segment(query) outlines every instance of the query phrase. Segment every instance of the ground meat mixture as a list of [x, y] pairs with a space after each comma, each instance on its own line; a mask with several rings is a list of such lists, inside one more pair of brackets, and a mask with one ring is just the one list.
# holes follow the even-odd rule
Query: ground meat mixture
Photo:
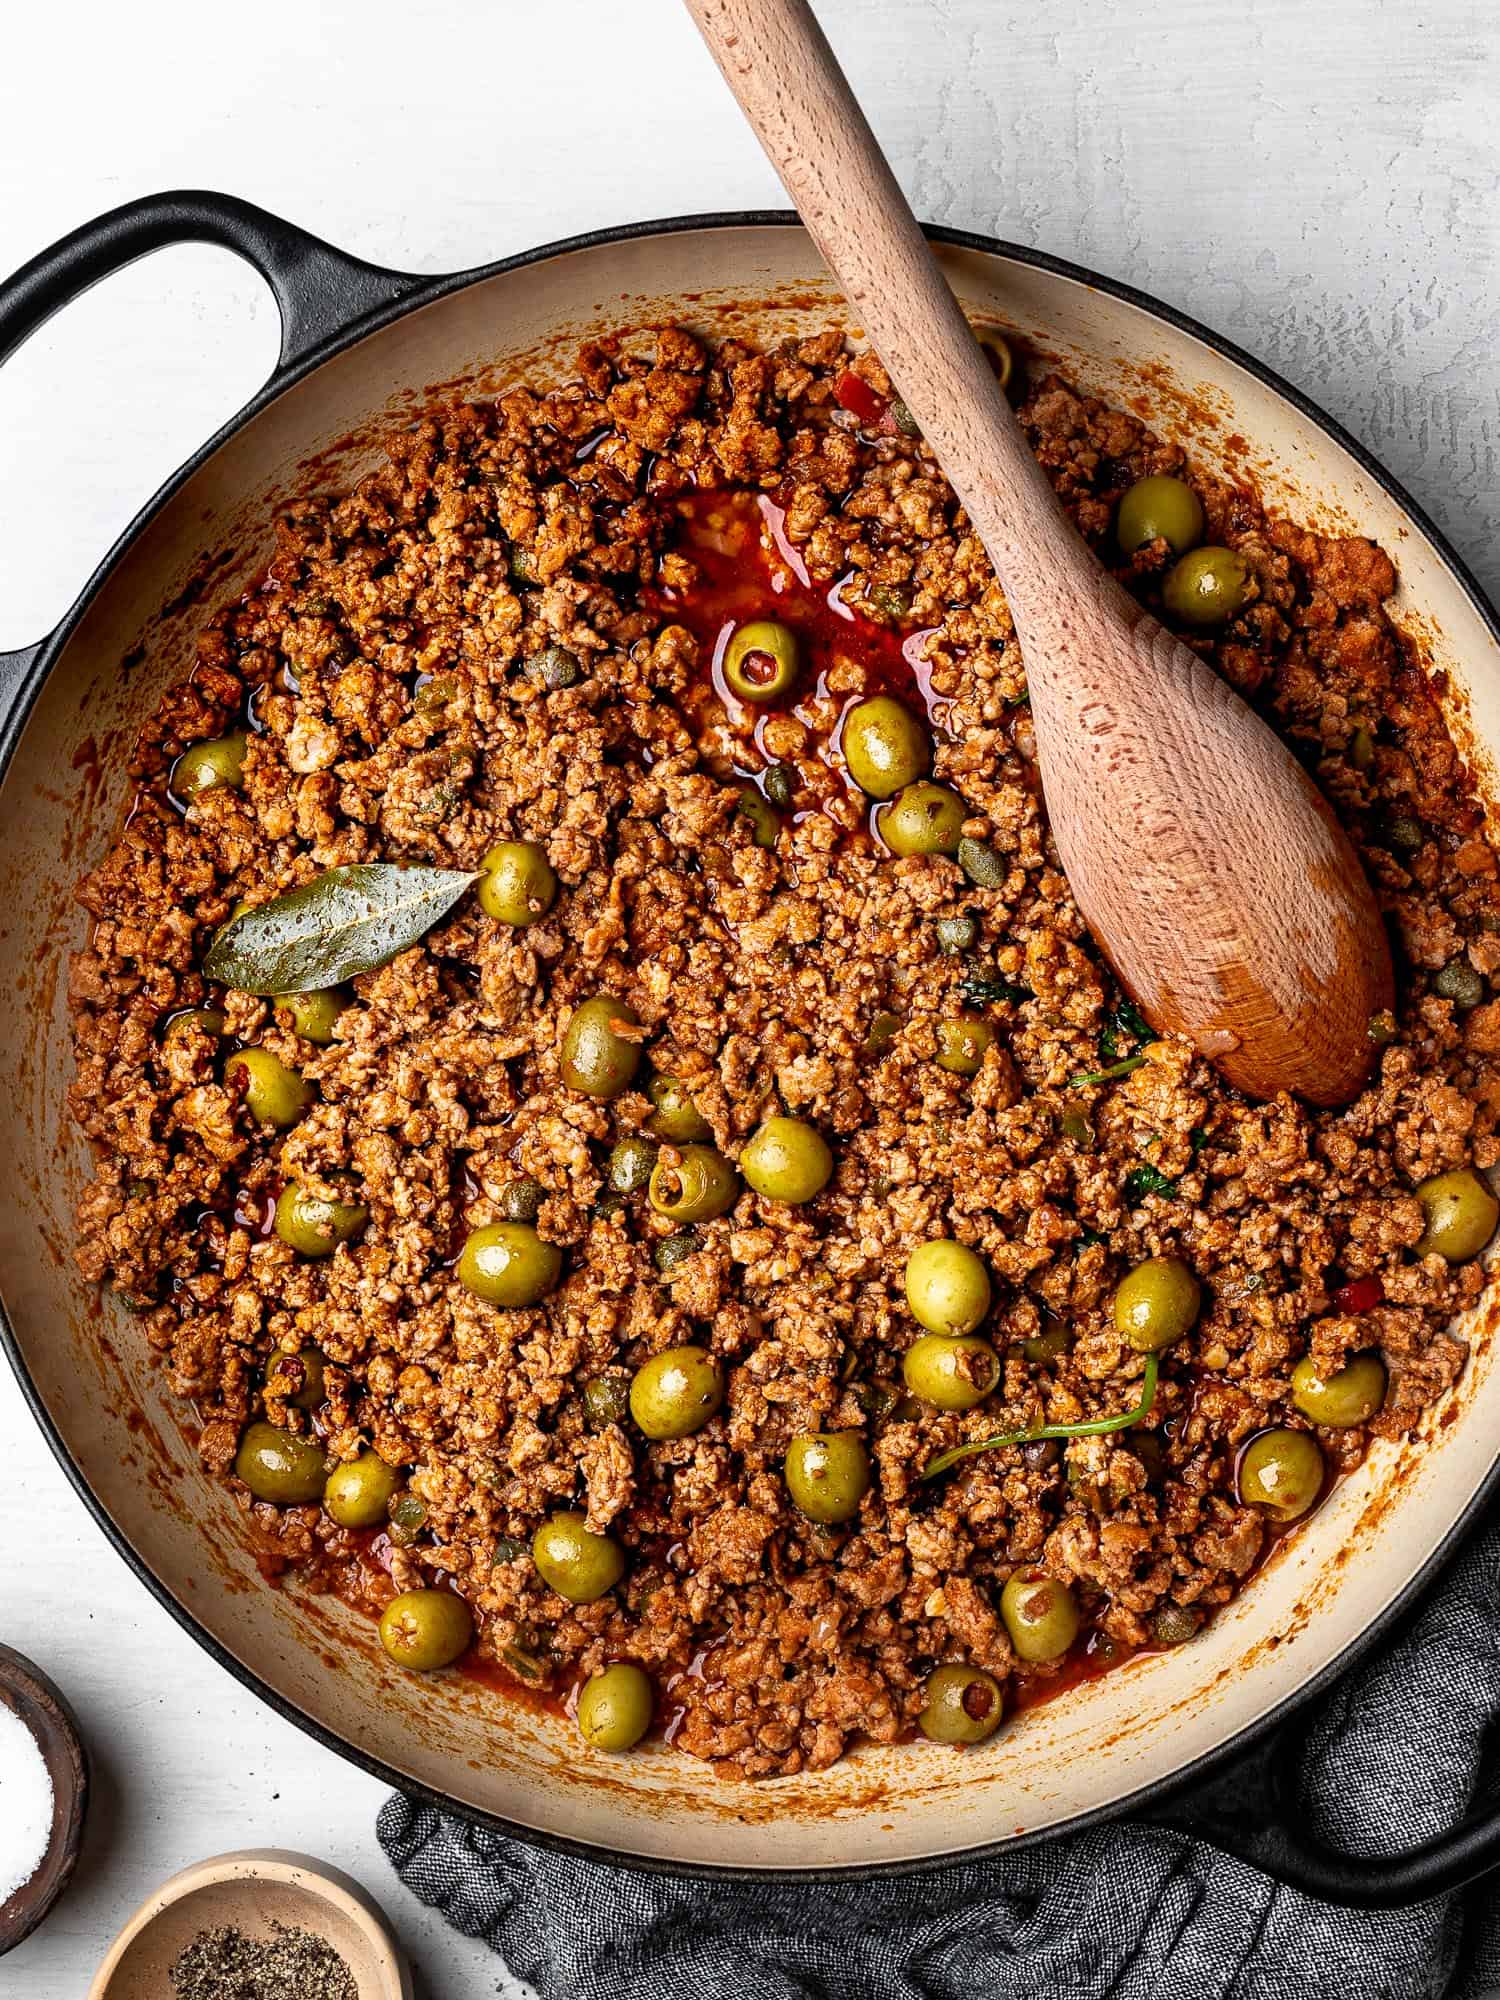
[[[1372, 1080], [1346, 1110], [1242, 1100], [1183, 1042], [1152, 1039], [1100, 960], [1057, 865], [1036, 774], [1024, 670], [1002, 592], [954, 497], [877, 363], [833, 331], [767, 353], [669, 330], [584, 349], [570, 385], [447, 410], [388, 438], [386, 460], [354, 491], [285, 518], [265, 580], [203, 632], [196, 668], [143, 730], [133, 813], [81, 893], [93, 934], [72, 965], [77, 1119], [98, 1157], [79, 1220], [82, 1272], [128, 1299], [260, 1543], [303, 1588], [337, 1588], [377, 1613], [397, 1592], [442, 1584], [468, 1600], [486, 1674], [563, 1697], [613, 1662], [643, 1667], [676, 1748], [752, 1776], [827, 1766], [853, 1741], [909, 1733], [939, 1666], [982, 1668], [1013, 1708], [1144, 1647], [1186, 1640], [1256, 1569], [1276, 1520], [1241, 1498], [1241, 1452], [1269, 1426], [1315, 1435], [1331, 1477], [1411, 1426], [1465, 1365], [1449, 1323], [1482, 1289], [1481, 1264], [1423, 1251], [1425, 1180], [1500, 1160], [1500, 895], [1481, 808], [1419, 664], [1382, 609], [1396, 578], [1379, 547], [1310, 533], [1037, 365], [1013, 392], [1029, 440], [1086, 537], [1154, 608], [1174, 553], [1163, 538], [1121, 555], [1116, 505], [1143, 475], [1182, 474], [1203, 501], [1206, 540], [1244, 558], [1235, 615], [1190, 639], [1283, 732], [1347, 825], [1389, 917], [1400, 965], [1397, 1015], [1372, 1023]], [[225, 920], [337, 865], [380, 860], [473, 869], [497, 841], [538, 842], [560, 886], [541, 921], [511, 928], [466, 895], [419, 944], [355, 981], [330, 1040], [308, 1040], [286, 1005], [205, 984], [203, 954]], [[835, 1160], [826, 1189], [798, 1207], [751, 1192], [687, 1230], [610, 1181], [611, 1148], [652, 1128], [651, 1076], [676, 1077], [731, 1162], [771, 1114], [816, 1126]], [[839, 753], [840, 717], [868, 693], [896, 694], [931, 728], [934, 778], [962, 794], [969, 859], [889, 852]], [[935, 1237], [969, 1245], [989, 1271], [998, 1381], [976, 1408], [946, 1412], [905, 1391], [907, 1256]], [[1139, 1403], [1146, 1358], [1117, 1331], [1111, 1300], [1121, 1277], [1150, 1256], [1183, 1259], [1203, 1289], [1196, 1324], [1163, 1354], [1154, 1404], [1133, 1429], [996, 1448], [924, 1482], [933, 1456], [968, 1439], [1115, 1416]], [[373, 1448], [401, 1479], [390, 1530], [340, 1528], [318, 1504], [269, 1505], [234, 1477], [237, 1444], [251, 1420], [315, 1440], [338, 1463]], [[521, 1182], [563, 1277], [538, 1305], [498, 1309], [460, 1283], [455, 1261], [470, 1231], [513, 1215]], [[709, 1351], [727, 1384], [722, 1409], [689, 1436], [647, 1439], [623, 1393], [651, 1356], [687, 1344]], [[632, 1087], [609, 1099], [567, 1087], [558, 1049], [576, 1005], [602, 993], [634, 1010], [644, 1059]], [[855, 1431], [869, 1449], [871, 1482], [852, 1520], [819, 1524], [793, 1505], [782, 1467], [794, 1438]], [[623, 1553], [619, 1582], [580, 1604], [549, 1589], [530, 1554], [538, 1527], [572, 1510]], [[736, 624], [769, 617], [799, 636], [802, 668], [791, 697], [758, 709], [727, 693], [721, 656]], [[1081, 1623], [1060, 1658], [1020, 1659], [1000, 1594], [1018, 1570], [1067, 1586]], [[1373, 1352], [1387, 1371], [1383, 1406], [1367, 1422], [1317, 1425], [1295, 1403], [1291, 1371], [1307, 1355], [1321, 1380]], [[272, 1210], [288, 1179], [367, 1210], [364, 1232], [312, 1259], [276, 1234]], [[225, 1051], [254, 1044], [302, 1074], [311, 1100], [285, 1132], [258, 1121]], [[188, 745], [246, 730], [238, 779], [178, 796], [169, 774]], [[966, 1013], [984, 1022], [974, 1074], [940, 1065], [942, 1024]]]

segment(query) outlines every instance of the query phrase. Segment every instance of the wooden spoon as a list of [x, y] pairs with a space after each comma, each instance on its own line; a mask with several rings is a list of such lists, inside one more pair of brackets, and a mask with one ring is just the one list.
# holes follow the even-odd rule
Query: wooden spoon
[[1109, 960], [1156, 1030], [1182, 1032], [1242, 1091], [1263, 1099], [1290, 1090], [1318, 1104], [1342, 1104], [1360, 1088], [1375, 1052], [1370, 1021], [1393, 1003], [1389, 944], [1367, 880], [1326, 802], [1283, 744], [1193, 651], [1170, 634], [1109, 575], [1076, 533], [1032, 453], [805, 0], [686, 0], [710, 50], [977, 529], [1008, 597], [1026, 664], [1039, 758], [1054, 837], [1076, 901]]

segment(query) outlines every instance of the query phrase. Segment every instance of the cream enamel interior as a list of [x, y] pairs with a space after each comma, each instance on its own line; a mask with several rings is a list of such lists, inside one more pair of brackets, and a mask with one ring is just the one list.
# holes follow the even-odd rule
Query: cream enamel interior
[[[34, 710], [1, 788], [0, 907], [18, 986], [0, 1032], [0, 1137], [13, 1167], [0, 1184], [0, 1260], [5, 1301], [30, 1378], [93, 1493], [156, 1578], [199, 1625], [280, 1697], [344, 1742], [464, 1805], [549, 1834], [688, 1867], [815, 1868], [911, 1862], [1045, 1828], [1122, 1800], [1215, 1749], [1340, 1655], [1443, 1539], [1490, 1470], [1500, 1410], [1493, 1346], [1480, 1339], [1451, 1409], [1431, 1414], [1426, 1438], [1399, 1451], [1383, 1446], [1205, 1636], [1183, 1651], [1144, 1660], [1024, 1716], [984, 1753], [865, 1749], [829, 1771], [755, 1786], [712, 1781], [698, 1765], [661, 1747], [621, 1760], [589, 1753], [571, 1732], [454, 1676], [419, 1682], [385, 1666], [370, 1627], [336, 1605], [261, 1586], [228, 1497], [201, 1477], [133, 1319], [87, 1297], [66, 1257], [69, 1215], [87, 1163], [66, 1113], [65, 953], [84, 935], [71, 884], [99, 856], [126, 800], [119, 749], [185, 662], [210, 607], [246, 585], [267, 556], [272, 509], [292, 491], [347, 480], [359, 468], [370, 423], [419, 407], [430, 384], [465, 382], [490, 390], [528, 374], [563, 375], [578, 335], [663, 319], [765, 335], [833, 322], [839, 306], [802, 231], [770, 224], [653, 235], [575, 250], [476, 282], [406, 316], [321, 366], [233, 435], [188, 481], [124, 554], [74, 632]], [[1154, 419], [1210, 460], [1251, 465], [1265, 492], [1304, 519], [1372, 535], [1395, 556], [1403, 578], [1399, 610], [1446, 674], [1480, 762], [1500, 739], [1500, 662], [1493, 636], [1438, 552], [1355, 460], [1259, 380], [1150, 313], [1085, 284], [989, 252], [946, 250], [942, 258], [967, 307], [1061, 358], [1078, 384], [1117, 398], [1148, 396]], [[209, 558], [212, 584], [175, 615], [160, 615]]]

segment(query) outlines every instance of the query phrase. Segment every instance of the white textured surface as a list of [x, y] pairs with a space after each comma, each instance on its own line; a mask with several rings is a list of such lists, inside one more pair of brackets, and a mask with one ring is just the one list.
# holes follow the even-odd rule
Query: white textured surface
[[[1039, 246], [1141, 286], [1231, 335], [1329, 408], [1409, 485], [1495, 593], [1500, 587], [1500, 207], [1496, 201], [1500, 13], [1486, 0], [1206, 0], [1164, 11], [1130, 0], [823, 0], [822, 15], [921, 215]], [[215, 186], [254, 198], [374, 261], [425, 272], [461, 268], [584, 228], [699, 208], [783, 205], [780, 194], [674, 0], [548, 0], [547, 6], [264, 1], [251, 13], [164, 0], [146, 10], [57, 1], [8, 21], [0, 82], [0, 270], [8, 270], [82, 219], [131, 196], [167, 186]], [[386, 1900], [440, 2000], [475, 2000], [503, 1989], [495, 1960], [436, 1925], [390, 1878], [370, 1832], [381, 1789], [281, 1723], [211, 1665], [153, 1604], [103, 1542], [51, 1462], [9, 1379], [0, 1380], [2, 1636], [40, 1659], [75, 1699], [101, 1773], [81, 1880], [40, 1934], [0, 1965], [4, 2000], [78, 2000], [115, 1927], [158, 1879], [200, 1855], [245, 1843], [299, 1846], [345, 1865]], [[0, 375], [0, 648], [36, 638], [64, 610], [89, 567], [155, 484], [260, 383], [276, 352], [275, 310], [259, 281], [225, 253], [193, 248], [166, 253], [109, 282], [46, 329]]]

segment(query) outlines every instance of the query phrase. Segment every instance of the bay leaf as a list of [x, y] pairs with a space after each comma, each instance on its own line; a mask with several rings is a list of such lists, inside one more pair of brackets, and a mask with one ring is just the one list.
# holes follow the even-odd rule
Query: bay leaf
[[338, 866], [271, 901], [244, 912], [217, 932], [204, 963], [204, 977], [237, 990], [267, 996], [305, 992], [337, 985], [380, 966], [422, 938], [448, 912], [478, 876], [472, 872], [381, 863]]

